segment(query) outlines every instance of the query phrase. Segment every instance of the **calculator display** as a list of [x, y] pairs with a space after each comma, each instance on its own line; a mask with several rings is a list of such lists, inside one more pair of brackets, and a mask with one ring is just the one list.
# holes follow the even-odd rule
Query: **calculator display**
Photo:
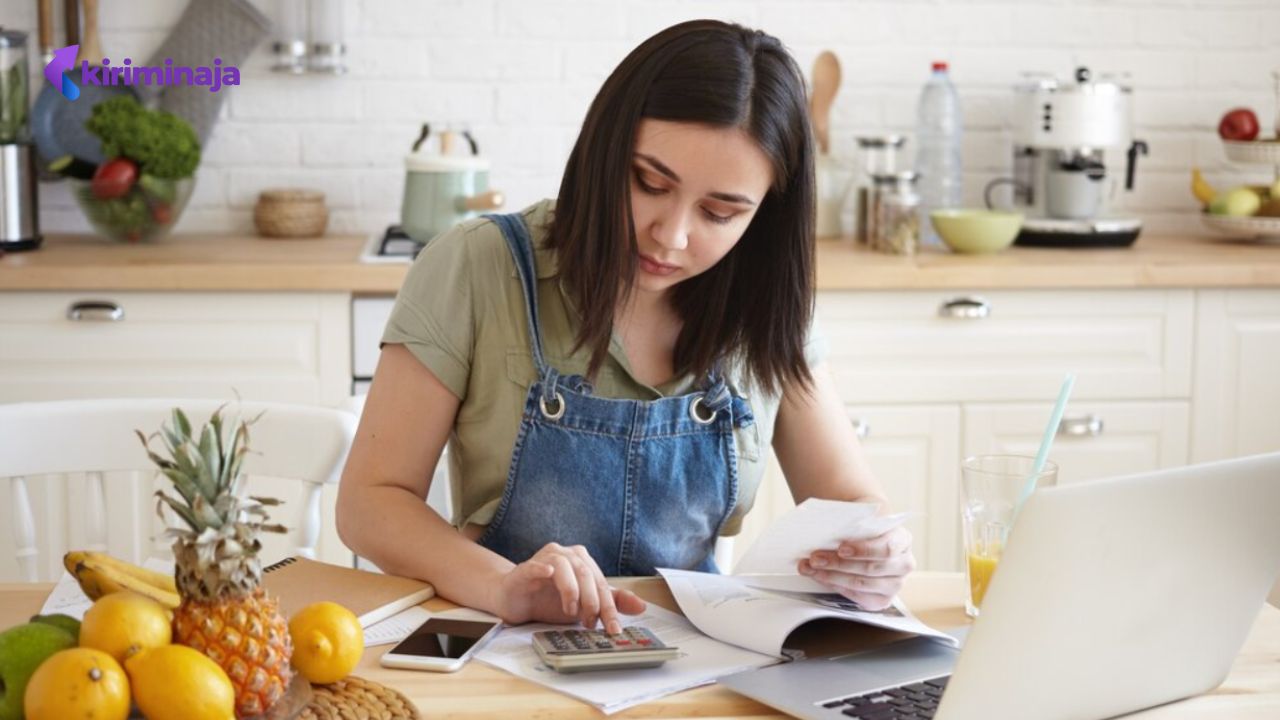
[[481, 638], [496, 625], [491, 622], [432, 618], [428, 620], [408, 637], [393, 648], [389, 653], [422, 657], [461, 658]]

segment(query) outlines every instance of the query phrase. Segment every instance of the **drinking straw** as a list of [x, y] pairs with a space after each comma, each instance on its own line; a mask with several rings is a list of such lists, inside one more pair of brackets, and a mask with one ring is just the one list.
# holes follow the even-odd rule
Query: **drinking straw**
[[1019, 510], [1035, 489], [1039, 475], [1042, 471], [1074, 385], [1075, 377], [1073, 373], [1068, 373], [1064, 380], [1050, 419], [1045, 429], [1031, 472], [1025, 483], [1016, 505], [1015, 513]]

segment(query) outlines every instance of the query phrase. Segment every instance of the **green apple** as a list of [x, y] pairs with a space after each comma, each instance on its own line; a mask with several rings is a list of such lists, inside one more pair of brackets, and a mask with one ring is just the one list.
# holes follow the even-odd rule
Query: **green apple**
[[81, 622], [73, 617], [63, 614], [51, 614], [49, 615], [37, 615], [31, 618], [31, 622], [36, 623], [44, 623], [58, 627], [66, 631], [78, 640], [80, 632]]
[[1225, 204], [1226, 198], [1226, 193], [1220, 193], [1212, 200], [1208, 206], [1208, 213], [1215, 215], [1227, 215]]
[[23, 695], [30, 678], [40, 664], [48, 657], [59, 651], [76, 646], [77, 641], [67, 630], [50, 624], [33, 622], [11, 628], [0, 634], [0, 720], [23, 720]]
[[1224, 214], [1232, 216], [1245, 217], [1254, 215], [1261, 208], [1261, 199], [1257, 193], [1248, 187], [1236, 187], [1227, 192], [1223, 198], [1223, 206]]

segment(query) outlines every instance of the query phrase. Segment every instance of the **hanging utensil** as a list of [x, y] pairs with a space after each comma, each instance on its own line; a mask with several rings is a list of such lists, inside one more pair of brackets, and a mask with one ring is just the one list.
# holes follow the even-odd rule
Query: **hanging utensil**
[[815, 60], [812, 76], [812, 90], [810, 102], [811, 117], [817, 142], [821, 154], [828, 154], [830, 149], [829, 136], [829, 121], [830, 111], [841, 80], [841, 72], [839, 62], [833, 52], [823, 51]]
[[73, 101], [61, 96], [61, 91], [48, 82], [38, 98], [32, 114], [32, 133], [42, 160], [46, 163], [68, 155], [92, 164], [100, 164], [104, 159], [99, 139], [86, 128], [85, 124], [97, 104], [114, 97], [134, 94], [129, 85], [95, 85], [81, 81], [80, 67], [86, 62], [96, 66], [104, 58], [98, 28], [98, 0], [82, 0], [83, 16], [83, 39], [73, 67], [63, 75], [79, 88], [79, 97]]

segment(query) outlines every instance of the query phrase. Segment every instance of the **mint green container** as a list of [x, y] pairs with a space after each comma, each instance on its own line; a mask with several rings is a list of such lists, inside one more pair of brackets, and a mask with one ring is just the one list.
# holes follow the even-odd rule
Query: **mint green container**
[[489, 189], [489, 161], [481, 157], [414, 153], [406, 157], [406, 176], [401, 215], [401, 224], [405, 232], [415, 240], [425, 243], [462, 221], [500, 208], [504, 201], [503, 193]]

